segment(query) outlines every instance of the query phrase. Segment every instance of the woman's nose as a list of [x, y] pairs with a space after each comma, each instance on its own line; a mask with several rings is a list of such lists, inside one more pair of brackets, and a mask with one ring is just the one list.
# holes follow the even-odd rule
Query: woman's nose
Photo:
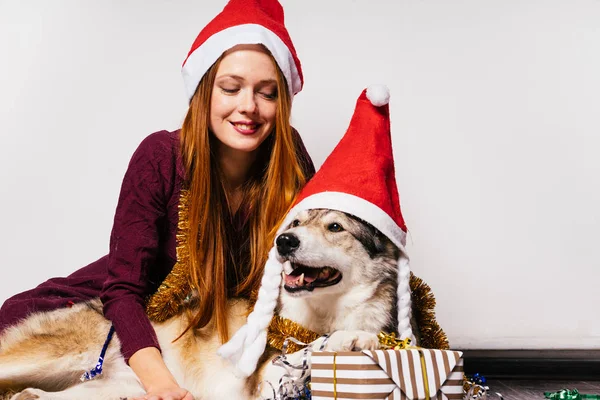
[[240, 97], [240, 102], [238, 107], [240, 112], [247, 113], [254, 113], [257, 107], [253, 91], [244, 91]]

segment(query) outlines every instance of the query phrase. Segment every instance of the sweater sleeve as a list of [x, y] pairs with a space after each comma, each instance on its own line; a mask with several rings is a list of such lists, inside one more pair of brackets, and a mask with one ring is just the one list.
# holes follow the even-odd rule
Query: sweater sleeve
[[173, 171], [176, 167], [168, 153], [172, 153], [168, 140], [168, 132], [157, 132], [145, 138], [133, 154], [123, 180], [111, 234], [107, 276], [101, 295], [105, 317], [112, 322], [121, 343], [121, 351], [126, 361], [137, 351], [146, 347], [155, 347], [160, 349], [155, 332], [145, 312], [145, 299], [152, 289], [149, 282], [149, 272], [156, 260], [160, 238], [158, 226], [160, 220], [166, 216], [169, 188], [172, 184]]

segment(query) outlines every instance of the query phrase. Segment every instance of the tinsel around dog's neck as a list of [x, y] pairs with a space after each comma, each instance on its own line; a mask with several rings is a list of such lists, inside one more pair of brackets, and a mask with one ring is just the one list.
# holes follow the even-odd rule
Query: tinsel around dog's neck
[[[267, 340], [268, 345], [281, 351], [285, 340], [289, 338], [294, 338], [299, 341], [307, 344], [312, 342], [319, 338], [322, 334], [314, 332], [291, 320], [275, 315], [271, 321], [268, 331]], [[287, 353], [292, 353], [300, 350], [304, 346], [302, 346], [288, 340]]]
[[418, 345], [425, 348], [445, 350], [449, 350], [449, 343], [446, 335], [436, 320], [435, 315], [435, 309], [436, 301], [431, 289], [422, 279], [417, 277], [411, 272], [410, 284], [413, 316], [414, 315], [417, 326], [418, 340]]

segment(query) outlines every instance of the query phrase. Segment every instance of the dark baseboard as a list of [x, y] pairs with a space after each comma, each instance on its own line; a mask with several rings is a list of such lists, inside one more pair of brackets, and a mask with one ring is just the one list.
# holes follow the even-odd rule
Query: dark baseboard
[[534, 379], [557, 380], [600, 380], [600, 350], [462, 350], [466, 374], [479, 373], [489, 379]]

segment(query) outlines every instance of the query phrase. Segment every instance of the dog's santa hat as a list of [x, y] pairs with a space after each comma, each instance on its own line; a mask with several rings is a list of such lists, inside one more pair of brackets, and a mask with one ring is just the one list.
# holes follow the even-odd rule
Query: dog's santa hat
[[303, 77], [300, 62], [284, 22], [284, 12], [280, 3], [276, 0], [230, 0], [221, 12], [210, 22], [201, 31], [194, 42], [182, 67], [182, 73], [186, 92], [190, 101], [193, 96], [199, 83], [206, 72], [224, 52], [237, 45], [244, 44], [262, 44], [268, 49], [275, 59], [286, 80], [291, 98], [300, 91], [303, 85]]
[[[410, 274], [409, 261], [405, 251], [406, 227], [401, 212], [395, 173], [390, 130], [389, 107], [389, 92], [386, 86], [373, 86], [363, 91], [357, 102], [354, 114], [347, 132], [316, 174], [302, 190], [279, 230], [283, 231], [296, 217], [299, 212], [310, 209], [332, 209], [351, 214], [371, 224], [390, 239], [402, 251], [398, 263], [398, 331], [401, 338], [414, 338], [410, 322], [411, 312]], [[262, 280], [257, 302], [245, 325], [225, 344], [219, 350], [219, 354], [235, 363], [240, 374], [248, 377], [256, 368], [257, 363], [265, 348], [267, 340], [267, 330], [274, 313], [281, 284], [283, 266], [277, 259], [276, 247], [270, 251]]]

